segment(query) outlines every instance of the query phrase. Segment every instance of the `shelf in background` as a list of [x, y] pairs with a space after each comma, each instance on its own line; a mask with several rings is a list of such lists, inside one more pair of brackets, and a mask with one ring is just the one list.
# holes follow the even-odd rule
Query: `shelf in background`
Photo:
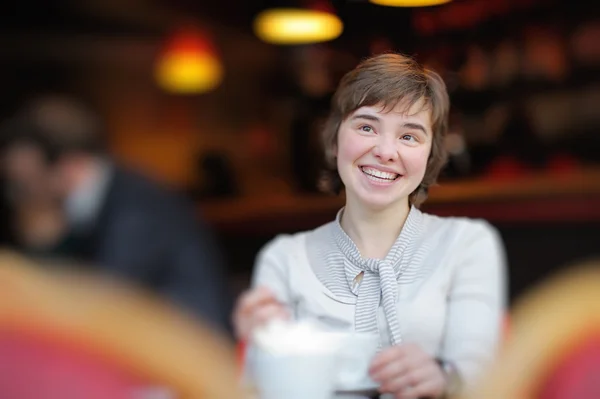
[[[539, 222], [600, 222], [600, 167], [562, 175], [532, 174], [515, 179], [503, 181], [496, 181], [476, 179], [445, 183], [432, 189], [429, 198], [423, 206], [424, 211], [445, 216], [463, 216], [486, 219], [492, 222], [508, 223]], [[204, 218], [219, 232], [241, 234], [276, 234], [282, 232], [296, 231], [313, 228], [332, 219], [343, 204], [343, 198], [318, 195], [306, 195], [302, 196], [283, 195], [261, 198], [244, 198], [204, 202], [200, 204], [200, 210]]]
[[590, 195], [595, 196], [600, 195], [600, 168], [581, 169], [576, 172], [552, 175], [546, 173], [528, 174], [517, 179], [495, 180], [483, 180], [479, 179], [465, 180], [458, 182], [449, 182], [432, 188], [427, 203], [432, 204], [444, 204], [462, 202], [501, 201], [512, 201], [571, 197], [586, 196]]

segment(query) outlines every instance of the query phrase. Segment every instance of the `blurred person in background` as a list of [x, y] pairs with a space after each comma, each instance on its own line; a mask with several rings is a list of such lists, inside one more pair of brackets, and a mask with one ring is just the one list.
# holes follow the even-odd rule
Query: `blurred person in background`
[[103, 272], [132, 281], [167, 297], [217, 328], [229, 332], [230, 295], [227, 290], [222, 260], [210, 231], [199, 218], [191, 204], [142, 174], [129, 170], [112, 159], [105, 144], [105, 131], [99, 114], [79, 98], [61, 94], [48, 94], [36, 97], [4, 125], [1, 132], [3, 170], [6, 180], [6, 192], [13, 216], [15, 244], [27, 252], [55, 257], [65, 257], [93, 265]]
[[[4, 228], [3, 245], [16, 246], [28, 253], [42, 256], [48, 252], [53, 252], [62, 245], [66, 237], [67, 229], [66, 219], [57, 196], [52, 191], [46, 169], [46, 157], [42, 148], [45, 145], [39, 145], [29, 131], [21, 131], [18, 140], [11, 141], [10, 151], [3, 152], [2, 185], [3, 191], [2, 200], [5, 219]], [[17, 128], [18, 122], [14, 120], [3, 125], [1, 136], [8, 141]]]
[[409, 399], [442, 397], [472, 386], [494, 358], [501, 337], [506, 301], [504, 249], [498, 232], [488, 222], [463, 218], [445, 218], [427, 214], [418, 210], [445, 163], [446, 153], [443, 143], [448, 128], [449, 98], [445, 84], [437, 73], [424, 68], [411, 58], [396, 54], [384, 54], [367, 59], [343, 77], [333, 99], [331, 111], [323, 131], [328, 174], [327, 187], [336, 194], [345, 189], [345, 206], [339, 211], [335, 220], [311, 231], [279, 236], [265, 246], [258, 255], [251, 288], [239, 299], [234, 316], [235, 331], [241, 339], [248, 339], [256, 328], [271, 320], [285, 318], [316, 321], [327, 330], [375, 334], [383, 349], [372, 358], [369, 373], [385, 398]]

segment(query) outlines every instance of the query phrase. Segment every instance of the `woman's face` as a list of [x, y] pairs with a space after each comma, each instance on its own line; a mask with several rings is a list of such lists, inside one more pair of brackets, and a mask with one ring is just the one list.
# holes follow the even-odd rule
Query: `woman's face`
[[381, 105], [361, 107], [349, 115], [342, 123], [338, 133], [337, 156], [337, 165], [340, 176], [345, 186], [347, 200], [374, 210], [380, 210], [404, 201], [408, 201], [408, 197], [420, 184], [424, 176], [432, 143], [432, 133], [430, 112], [421, 100], [407, 110], [399, 104], [393, 110], [384, 110]]

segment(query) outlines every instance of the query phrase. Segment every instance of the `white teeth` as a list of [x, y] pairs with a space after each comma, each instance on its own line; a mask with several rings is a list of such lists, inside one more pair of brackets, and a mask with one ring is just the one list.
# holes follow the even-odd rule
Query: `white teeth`
[[390, 180], [395, 180], [398, 176], [398, 174], [381, 171], [373, 168], [367, 167], [363, 167], [362, 170], [366, 175], [379, 178], [381, 179]]

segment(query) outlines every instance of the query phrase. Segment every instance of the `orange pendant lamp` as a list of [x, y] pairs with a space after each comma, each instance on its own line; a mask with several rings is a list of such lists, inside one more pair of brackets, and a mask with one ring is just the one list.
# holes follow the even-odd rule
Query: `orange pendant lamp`
[[448, 3], [452, 0], [369, 0], [371, 3], [384, 6], [397, 7], [420, 7], [440, 5], [443, 4]]
[[212, 43], [206, 33], [195, 27], [188, 26], [176, 30], [168, 39], [159, 55], [155, 69], [155, 77], [159, 86], [168, 92], [175, 94], [198, 94], [208, 92], [216, 88], [222, 81], [224, 72], [222, 64]]
[[282, 45], [297, 45], [323, 42], [332, 40], [340, 36], [343, 30], [343, 23], [335, 13], [329, 2], [322, 0], [304, 1], [306, 7], [292, 8], [276, 8], [265, 10], [257, 15], [254, 22], [254, 33], [262, 40], [268, 43]]

